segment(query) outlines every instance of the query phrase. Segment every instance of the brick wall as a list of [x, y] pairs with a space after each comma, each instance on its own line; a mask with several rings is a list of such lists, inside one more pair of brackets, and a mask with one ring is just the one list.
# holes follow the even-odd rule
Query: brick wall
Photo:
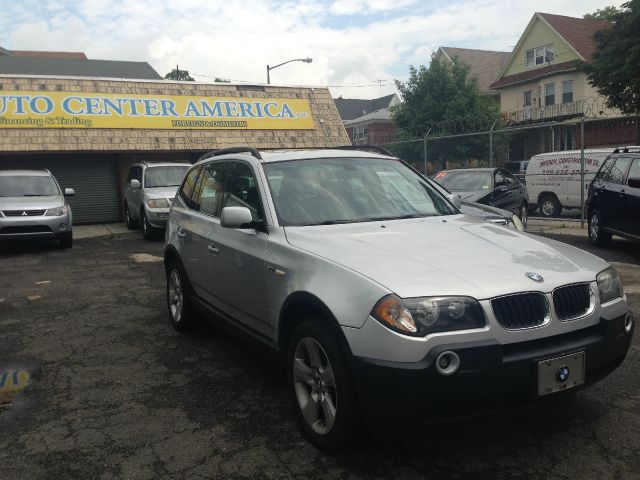
[[315, 130], [168, 130], [132, 129], [0, 129], [0, 152], [100, 151], [105, 152], [148, 151], [205, 151], [237, 145], [248, 145], [260, 148], [302, 148], [325, 147], [351, 144], [328, 89], [292, 88], [265, 85], [254, 90], [247, 90], [247, 86], [238, 87], [227, 84], [206, 84], [187, 82], [172, 82], [100, 80], [76, 78], [15, 77], [1, 76], [0, 81], [0, 91], [52, 91], [94, 93], [213, 96], [263, 98], [295, 98], [308, 100], [315, 125]]

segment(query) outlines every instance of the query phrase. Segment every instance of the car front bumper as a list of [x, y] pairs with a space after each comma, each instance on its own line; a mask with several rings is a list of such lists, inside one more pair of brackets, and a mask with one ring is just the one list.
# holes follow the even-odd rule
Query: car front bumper
[[[556, 336], [506, 345], [490, 340], [435, 346], [421, 362], [400, 363], [353, 357], [352, 367], [365, 423], [372, 428], [386, 428], [406, 424], [411, 425], [479, 415], [496, 411], [515, 405], [528, 403], [557, 394], [538, 396], [538, 362], [578, 352], [584, 352], [584, 383], [567, 391], [574, 391], [599, 381], [621, 364], [630, 346], [634, 327], [628, 332], [624, 329], [626, 314], [610, 320], [601, 319], [599, 323], [590, 327]], [[460, 368], [455, 374], [443, 375], [437, 370], [435, 362], [439, 354], [446, 351], [454, 351], [460, 358]]]
[[146, 208], [146, 213], [147, 219], [150, 225], [155, 228], [162, 229], [166, 228], [167, 221], [169, 212], [169, 208], [155, 209]]
[[54, 239], [57, 235], [72, 231], [71, 217], [69, 213], [58, 216], [45, 216], [33, 217], [29, 216], [21, 217], [4, 217], [0, 218], [0, 240], [11, 240], [27, 238], [42, 239]]

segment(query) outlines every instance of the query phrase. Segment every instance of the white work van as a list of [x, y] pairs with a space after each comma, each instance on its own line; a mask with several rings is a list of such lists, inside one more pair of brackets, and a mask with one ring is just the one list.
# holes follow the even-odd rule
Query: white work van
[[583, 191], [585, 200], [587, 195], [586, 189], [594, 177], [600, 166], [608, 156], [612, 153], [613, 149], [584, 149], [584, 181], [581, 186], [581, 150], [561, 151], [539, 154], [531, 157], [526, 171], [525, 178], [531, 206], [539, 208], [542, 217], [558, 217], [563, 209], [581, 208], [581, 190]]

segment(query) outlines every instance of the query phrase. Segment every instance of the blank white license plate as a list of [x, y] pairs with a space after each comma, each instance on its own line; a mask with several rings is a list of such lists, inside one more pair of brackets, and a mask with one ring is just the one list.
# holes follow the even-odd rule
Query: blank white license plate
[[542, 396], [556, 392], [572, 388], [584, 383], [585, 357], [585, 351], [575, 353], [559, 357], [549, 359], [538, 362], [538, 395]]

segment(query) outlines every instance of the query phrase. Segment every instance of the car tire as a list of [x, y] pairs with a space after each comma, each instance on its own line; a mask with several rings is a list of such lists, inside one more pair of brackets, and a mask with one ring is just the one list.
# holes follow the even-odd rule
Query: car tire
[[69, 231], [58, 235], [57, 238], [59, 243], [59, 247], [62, 249], [67, 249], [72, 248], [73, 244], [73, 236], [72, 231]]
[[127, 228], [131, 230], [135, 229], [137, 225], [136, 223], [131, 216], [130, 213], [127, 202], [126, 204], [125, 202], [124, 209], [125, 221]]
[[140, 213], [142, 231], [144, 239], [150, 241], [156, 239], [156, 229], [150, 225], [143, 209]]
[[541, 217], [550, 218], [559, 217], [562, 211], [562, 206], [555, 195], [547, 194], [542, 196], [539, 200], [539, 209]]
[[179, 261], [173, 260], [168, 265], [166, 272], [166, 293], [167, 305], [170, 321], [174, 329], [179, 332], [184, 333], [193, 330], [197, 324], [197, 319], [191, 303], [191, 291], [190, 284], [182, 266]]
[[289, 343], [287, 362], [288, 381], [298, 422], [305, 436], [318, 448], [329, 451], [343, 448], [352, 441], [359, 429], [359, 417], [355, 387], [350, 372], [344, 350], [340, 345], [339, 332], [329, 326], [321, 318], [311, 318], [299, 324], [295, 329]]
[[526, 229], [528, 218], [528, 214], [529, 208], [527, 204], [525, 203], [524, 202], [520, 208], [519, 217], [522, 223], [524, 228]]
[[612, 238], [612, 234], [604, 230], [602, 226], [602, 217], [600, 212], [596, 208], [590, 212], [588, 220], [588, 231], [590, 243], [597, 246], [603, 246], [609, 243]]

